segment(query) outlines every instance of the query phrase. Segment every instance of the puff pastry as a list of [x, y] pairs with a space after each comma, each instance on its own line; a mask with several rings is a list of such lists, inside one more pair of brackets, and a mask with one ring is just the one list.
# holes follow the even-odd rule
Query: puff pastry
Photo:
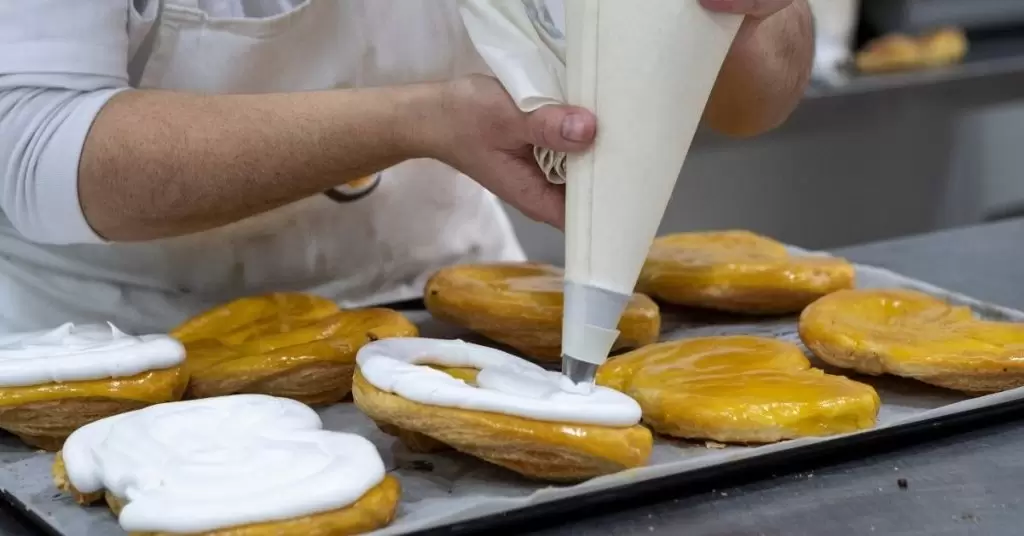
[[609, 389], [597, 388], [589, 394], [571, 394], [558, 388], [559, 375], [500, 351], [457, 341], [422, 339], [390, 339], [372, 343], [360, 350], [353, 388], [355, 404], [386, 432], [397, 436], [412, 450], [431, 451], [451, 448], [538, 480], [572, 482], [643, 465], [653, 449], [651, 432], [638, 424], [641, 410], [631, 399]]
[[950, 65], [961, 62], [968, 51], [968, 40], [963, 31], [955, 28], [945, 28], [917, 37], [900, 34], [887, 35], [870, 42], [854, 57], [858, 70], [865, 73], [879, 73], [912, 70]]
[[881, 403], [874, 389], [869, 386], [813, 368], [799, 347], [781, 340], [744, 336], [726, 336], [678, 340], [644, 347], [610, 360], [599, 370], [598, 383], [620, 391], [634, 398], [642, 406], [644, 422], [660, 434], [687, 439], [708, 439], [725, 443], [767, 443], [796, 438], [846, 433], [873, 427]]
[[260, 395], [239, 395], [159, 405], [93, 423], [74, 433], [54, 460], [53, 477], [57, 488], [72, 495], [78, 504], [87, 505], [104, 500], [127, 532], [135, 536], [203, 535], [210, 536], [346, 535], [366, 533], [389, 524], [395, 515], [401, 491], [397, 480], [385, 473], [385, 468], [373, 444], [359, 436], [322, 430], [317, 413], [295, 401]]
[[745, 231], [716, 231], [672, 234], [655, 239], [639, 279], [638, 291], [672, 304], [746, 314], [784, 314], [796, 312], [823, 295], [854, 286], [855, 268], [843, 259], [819, 256], [791, 256], [782, 243]]
[[[511, 347], [527, 357], [540, 361], [558, 361], [561, 355], [561, 325], [563, 305], [562, 271], [549, 265], [530, 263], [506, 263], [508, 264], [464, 265], [448, 267], [439, 271], [428, 281], [425, 291], [425, 303], [430, 313], [438, 319], [467, 328], [492, 340]], [[647, 296], [635, 294], [624, 313], [619, 325], [620, 335], [613, 350], [638, 347], [657, 341], [660, 328], [660, 317], [657, 305]]]
[[1024, 386], [1024, 324], [977, 320], [969, 308], [950, 305], [941, 300], [917, 291], [898, 289], [877, 290], [852, 290], [835, 293], [812, 304], [801, 315], [799, 329], [804, 344], [817, 356], [832, 365], [871, 375], [890, 374], [914, 379], [937, 386], [970, 393], [990, 393]]
[[343, 311], [332, 301], [312, 295], [296, 293], [279, 293], [240, 299], [213, 309], [187, 321], [171, 333], [185, 345], [188, 354], [187, 363], [191, 378], [186, 397], [198, 398], [240, 393], [260, 393], [291, 398], [309, 404], [319, 405], [339, 402], [350, 393], [355, 354], [364, 343], [382, 338], [417, 335], [417, 327], [398, 312], [380, 308]]
[[187, 375], [183, 368], [184, 348], [170, 337], [155, 335], [140, 337], [126, 335], [113, 326], [66, 324], [48, 332], [0, 336], [0, 427], [16, 435], [31, 447], [55, 451], [75, 429], [102, 418], [158, 403], [180, 399], [187, 383]]

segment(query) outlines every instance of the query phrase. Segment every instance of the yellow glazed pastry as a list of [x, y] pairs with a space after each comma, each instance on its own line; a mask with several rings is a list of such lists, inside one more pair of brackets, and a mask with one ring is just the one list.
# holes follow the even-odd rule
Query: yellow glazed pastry
[[188, 353], [187, 364], [191, 376], [187, 396], [193, 399], [239, 393], [261, 393], [292, 398], [308, 404], [330, 404], [341, 400], [349, 394], [355, 354], [364, 343], [381, 338], [417, 335], [417, 328], [400, 313], [387, 309], [340, 310], [334, 302], [312, 295], [296, 293], [280, 293], [240, 299], [213, 309], [186, 322], [173, 331], [172, 335], [184, 343]]
[[237, 395], [158, 405], [91, 423], [70, 436], [52, 466], [55, 486], [85, 506], [104, 499], [125, 531], [136, 536], [203, 535], [229, 536], [348, 535], [374, 531], [392, 522], [399, 502], [400, 487], [396, 478], [389, 476], [374, 444], [357, 435], [324, 430], [318, 414], [298, 401], [261, 395]]
[[148, 372], [124, 378], [47, 384], [35, 386], [0, 388], [0, 427], [16, 435], [30, 446], [50, 451], [58, 450], [68, 435], [81, 426], [105, 417], [141, 408], [151, 404], [173, 401], [182, 398], [188, 378], [181, 366]]
[[613, 390], [598, 387], [586, 394], [566, 392], [559, 387], [560, 376], [502, 351], [462, 342], [427, 339], [391, 339], [374, 342], [360, 350], [353, 387], [354, 403], [386, 432], [399, 437], [411, 450], [432, 451], [451, 448], [538, 480], [572, 482], [644, 465], [654, 445], [650, 431], [639, 425], [640, 409], [633, 400]]
[[967, 38], [962, 30], [955, 28], [945, 28], [920, 36], [912, 36], [901, 34], [886, 35], [870, 42], [856, 55], [855, 62], [858, 70], [864, 73], [879, 73], [905, 71], [946, 66], [958, 63], [966, 56], [969, 46]]
[[[400, 485], [396, 478], [388, 475], [383, 482], [368, 492], [356, 502], [345, 508], [284, 521], [252, 524], [188, 535], [193, 536], [293, 536], [320, 535], [342, 536], [362, 534], [387, 525], [394, 519], [400, 496]], [[109, 493], [89, 494], [79, 494], [69, 482], [59, 453], [53, 469], [55, 482], [59, 490], [72, 494], [78, 503], [85, 506], [104, 500], [115, 516], [120, 515], [125, 502]], [[128, 536], [181, 536], [181, 533], [161, 532], [130, 532]]]
[[728, 443], [765, 443], [802, 437], [823, 436], [852, 432], [874, 426], [881, 402], [872, 387], [815, 369], [797, 346], [780, 340], [746, 336], [726, 336], [688, 339], [657, 344], [635, 350], [606, 362], [599, 371], [597, 383], [620, 391], [634, 398], [642, 406], [644, 422], [661, 434], [688, 439], [708, 439]]
[[[551, 266], [533, 263], [500, 264], [452, 266], [439, 271], [428, 281], [425, 291], [425, 304], [434, 317], [456, 325], [462, 326], [521, 352], [524, 356], [541, 361], [557, 361], [561, 354], [561, 327], [563, 304], [563, 271]], [[618, 328], [621, 332], [614, 349], [634, 348], [655, 342], [659, 337], [660, 317], [657, 305], [645, 295], [635, 294], [624, 313]]]
[[871, 375], [890, 374], [911, 378], [942, 387], [970, 393], [989, 393], [1024, 386], [1024, 324], [975, 320], [970, 308], [953, 306], [921, 292], [899, 289], [884, 290], [852, 290], [835, 293], [812, 304], [801, 315], [799, 326], [801, 339], [814, 354], [832, 365]]
[[852, 287], [855, 279], [855, 268], [843, 259], [817, 256], [791, 256], [782, 243], [745, 231], [679, 233], [657, 238], [654, 242], [640, 276], [637, 290], [667, 303], [739, 313], [760, 314], [782, 314], [798, 312], [819, 297], [838, 290]]
[[68, 435], [81, 426], [99, 419], [152, 404], [176, 400], [181, 397], [187, 383], [187, 375], [183, 368], [186, 353], [180, 343], [165, 335], [129, 336], [112, 325], [75, 325], [68, 323], [48, 332], [26, 333], [0, 336], [0, 427], [18, 436], [29, 445], [46, 450], [57, 450]]

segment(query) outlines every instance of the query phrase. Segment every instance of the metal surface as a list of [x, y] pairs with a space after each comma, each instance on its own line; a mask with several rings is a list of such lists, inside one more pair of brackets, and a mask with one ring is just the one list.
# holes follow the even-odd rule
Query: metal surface
[[598, 368], [598, 365], [579, 360], [567, 355], [562, 355], [561, 370], [564, 376], [577, 385], [584, 384], [593, 384], [595, 380]]
[[[817, 535], [826, 534], [858, 535], [865, 534], [919, 536], [964, 535], [1018, 535], [1024, 522], [1024, 495], [1020, 492], [1024, 474], [1024, 421], [1013, 422], [874, 457], [680, 499], [653, 496], [648, 506], [598, 516], [535, 533], [541, 535], [605, 534], [610, 535], [683, 534], [690, 536]], [[1016, 308], [1024, 308], [1024, 219], [844, 249], [837, 252], [859, 262], [881, 266], [981, 299]]]
[[35, 536], [40, 533], [22, 521], [11, 516], [8, 510], [6, 509], [0, 513], [0, 534], [7, 536]]

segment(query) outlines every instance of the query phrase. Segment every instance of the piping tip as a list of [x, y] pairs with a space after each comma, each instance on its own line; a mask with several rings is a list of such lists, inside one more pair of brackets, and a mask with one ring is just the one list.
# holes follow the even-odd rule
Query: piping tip
[[579, 385], [592, 386], [595, 382], [596, 376], [598, 369], [598, 365], [576, 359], [570, 356], [562, 355], [562, 374], [575, 385]]

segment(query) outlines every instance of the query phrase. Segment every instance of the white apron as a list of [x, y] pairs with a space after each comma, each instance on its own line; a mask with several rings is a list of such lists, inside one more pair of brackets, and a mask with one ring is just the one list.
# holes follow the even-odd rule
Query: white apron
[[[313, 291], [349, 307], [417, 298], [431, 272], [451, 263], [523, 259], [524, 255], [498, 200], [471, 180], [436, 162], [409, 161], [373, 177], [222, 228], [190, 236], [139, 244], [50, 246], [27, 243], [8, 226], [0, 226], [0, 294], [4, 301], [0, 331], [36, 330], [66, 322], [111, 321], [133, 332], [163, 331], [210, 306], [245, 295], [277, 291]], [[446, 79], [484, 70], [464, 30], [453, 0], [167, 0], [158, 18], [157, 1], [126, 0], [130, 14], [129, 36], [135, 49], [151, 34], [152, 47], [138, 86], [217, 93], [250, 93], [379, 86]]]

